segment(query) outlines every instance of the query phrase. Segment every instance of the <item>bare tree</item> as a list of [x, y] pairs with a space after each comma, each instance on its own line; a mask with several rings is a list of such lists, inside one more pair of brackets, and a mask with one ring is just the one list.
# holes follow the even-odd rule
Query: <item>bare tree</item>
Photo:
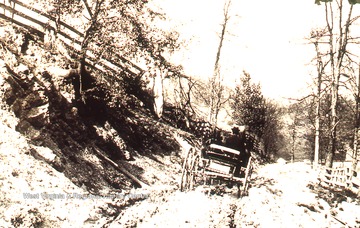
[[315, 165], [319, 164], [320, 142], [320, 123], [321, 115], [320, 117], [321, 101], [322, 88], [323, 80], [323, 76], [327, 62], [324, 63], [323, 58], [324, 54], [320, 51], [319, 47], [319, 43], [323, 37], [324, 35], [324, 31], [322, 30], [313, 30], [311, 33], [310, 42], [315, 45], [316, 55], [317, 74], [316, 85], [316, 101], [315, 122], [315, 126], [314, 159], [314, 163]]
[[360, 107], [359, 109], [360, 103], [360, 66], [359, 68], [356, 79], [356, 87], [354, 95], [355, 101], [355, 114], [354, 133], [353, 153], [352, 156], [352, 165], [353, 175], [355, 171], [357, 166], [358, 160], [358, 143], [360, 131]]
[[289, 115], [290, 119], [288, 127], [289, 132], [290, 136], [291, 144], [291, 160], [292, 164], [295, 160], [295, 156], [297, 148], [298, 149], [297, 145], [299, 140], [298, 139], [300, 135], [300, 130], [297, 128], [300, 128], [300, 123], [301, 119], [300, 115], [301, 109], [302, 111], [300, 102], [299, 102], [289, 106]]
[[181, 115], [185, 117], [185, 120], [187, 127], [190, 127], [190, 119], [196, 117], [197, 113], [193, 106], [193, 102], [195, 102], [194, 95], [193, 96], [194, 91], [198, 89], [197, 87], [198, 83], [198, 82], [192, 78], [188, 76], [182, 75], [178, 75], [176, 79], [177, 80], [175, 92], [176, 96], [176, 101], [175, 101], [178, 108], [178, 110], [182, 112]]
[[209, 121], [213, 126], [215, 128], [217, 124], [219, 111], [228, 100], [228, 98], [225, 98], [223, 79], [221, 75], [220, 66], [220, 62], [221, 52], [223, 45], [226, 33], [228, 22], [230, 18], [229, 11], [231, 3], [231, 0], [227, 0], [224, 5], [223, 17], [223, 21], [222, 25], [219, 44], [215, 60], [213, 75], [209, 80], [210, 92], [210, 100], [209, 104], [210, 108], [209, 117]]
[[360, 138], [359, 136], [360, 132], [360, 63], [355, 66], [355, 63], [353, 63], [348, 67], [350, 71], [347, 75], [349, 79], [345, 85], [351, 92], [353, 96], [354, 100], [354, 122], [353, 127], [354, 131], [353, 136], [353, 147], [352, 160], [353, 172], [356, 169], [358, 161], [359, 140]]
[[[330, 131], [331, 143], [331, 150], [327, 153], [325, 166], [332, 167], [335, 153], [337, 149], [337, 129], [339, 122], [337, 114], [338, 110], [340, 77], [344, 71], [344, 63], [348, 58], [348, 48], [350, 32], [349, 28], [356, 19], [352, 19], [353, 4], [346, 8], [344, 4], [344, 0], [338, 0], [329, 2], [324, 0], [320, 0], [315, 3], [325, 2], [326, 26], [326, 33], [323, 35], [327, 42], [327, 51], [330, 65], [329, 74], [331, 77], [331, 127]], [[347, 10], [347, 17], [345, 15]]]

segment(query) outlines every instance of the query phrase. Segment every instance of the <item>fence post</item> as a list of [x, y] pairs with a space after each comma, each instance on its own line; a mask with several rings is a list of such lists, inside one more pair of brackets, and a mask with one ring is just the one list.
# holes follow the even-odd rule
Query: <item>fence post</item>
[[11, 7], [12, 4], [10, 3], [13, 3], [12, 9], [13, 9], [11, 16], [12, 20], [12, 24], [13, 23], [15, 11], [15, 5], [16, 3], [10, 0], [9, 1]]

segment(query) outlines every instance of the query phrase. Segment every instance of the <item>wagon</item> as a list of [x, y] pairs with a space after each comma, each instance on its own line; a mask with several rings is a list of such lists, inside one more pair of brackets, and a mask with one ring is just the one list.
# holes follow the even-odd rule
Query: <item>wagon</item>
[[238, 197], [243, 196], [247, 191], [252, 172], [252, 159], [250, 155], [248, 158], [248, 162], [241, 161], [241, 157], [243, 157], [240, 151], [224, 146], [216, 144], [211, 144], [204, 147], [200, 150], [192, 147], [188, 152], [183, 163], [180, 190], [185, 191], [191, 190], [196, 185], [202, 182], [204, 184], [212, 183], [216, 180], [238, 186]]

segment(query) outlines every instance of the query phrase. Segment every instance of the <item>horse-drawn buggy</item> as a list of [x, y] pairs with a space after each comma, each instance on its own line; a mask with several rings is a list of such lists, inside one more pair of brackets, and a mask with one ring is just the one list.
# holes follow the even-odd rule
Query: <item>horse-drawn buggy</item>
[[183, 163], [181, 181], [181, 191], [186, 191], [192, 189], [197, 184], [203, 183], [204, 184], [210, 184], [217, 181], [218, 182], [232, 185], [236, 184], [238, 188], [238, 197], [246, 194], [252, 172], [251, 144], [246, 140], [245, 133], [242, 137], [237, 134], [233, 134], [227, 142], [215, 141], [213, 140], [208, 143], [203, 144], [202, 149], [197, 149], [193, 146], [188, 152]]

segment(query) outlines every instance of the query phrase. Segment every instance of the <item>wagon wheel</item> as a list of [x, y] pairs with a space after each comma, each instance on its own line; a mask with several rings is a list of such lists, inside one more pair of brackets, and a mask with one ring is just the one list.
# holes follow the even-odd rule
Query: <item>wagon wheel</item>
[[194, 186], [196, 181], [197, 175], [199, 173], [197, 173], [199, 166], [200, 159], [199, 155], [195, 155], [195, 156], [192, 161], [190, 175], [188, 180], [189, 186], [190, 191], [192, 189], [193, 189]]
[[185, 159], [183, 163], [181, 179], [180, 189], [181, 191], [185, 191], [189, 189], [190, 186], [189, 186], [192, 166], [194, 154], [195, 154], [194, 149], [195, 148], [191, 148], [188, 152]]
[[243, 188], [240, 194], [240, 196], [244, 196], [246, 194], [248, 187], [252, 172], [252, 157], [250, 156], [247, 166], [245, 173], [244, 184], [243, 183]]

